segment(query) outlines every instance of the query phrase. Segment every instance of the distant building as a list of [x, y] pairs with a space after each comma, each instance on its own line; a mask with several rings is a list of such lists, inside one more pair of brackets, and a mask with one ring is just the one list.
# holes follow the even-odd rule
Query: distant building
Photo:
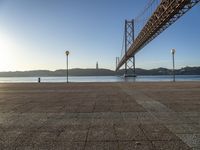
[[98, 62], [96, 64], [96, 69], [99, 69]]

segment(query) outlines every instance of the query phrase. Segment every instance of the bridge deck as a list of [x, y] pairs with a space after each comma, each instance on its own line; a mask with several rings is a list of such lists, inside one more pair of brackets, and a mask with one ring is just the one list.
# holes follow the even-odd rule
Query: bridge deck
[[162, 0], [160, 4], [152, 15], [147, 22], [134, 41], [130, 47], [127, 52], [122, 58], [119, 62], [117, 66], [116, 70], [119, 70], [122, 65], [131, 57], [134, 55], [140, 50], [147, 44], [150, 42], [167, 28], [172, 24], [175, 22], [189, 10], [198, 3], [200, 2], [200, 0]]
[[149, 149], [156, 150], [164, 149], [183, 150], [187, 150], [191, 147], [195, 147], [196, 149], [200, 149], [200, 83], [189, 82], [185, 83], [180, 83], [91, 83], [51, 84], [0, 84], [0, 149], [66, 149], [80, 149], [89, 150], [108, 149], [119, 150], [138, 149], [145, 150]]

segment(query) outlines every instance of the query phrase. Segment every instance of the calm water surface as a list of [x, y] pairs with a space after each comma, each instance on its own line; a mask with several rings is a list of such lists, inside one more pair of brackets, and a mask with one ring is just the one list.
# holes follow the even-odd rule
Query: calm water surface
[[[172, 76], [138, 76], [134, 79], [135, 78], [126, 78], [119, 76], [83, 76], [79, 77], [71, 76], [69, 78], [69, 82], [134, 82], [132, 81], [141, 82], [158, 82], [162, 81], [165, 82], [172, 81]], [[38, 78], [36, 77], [0, 77], [0, 83], [33, 83], [38, 81]], [[176, 77], [176, 81], [200, 81], [200, 75], [177, 75]], [[66, 77], [39, 77], [41, 78], [41, 82], [66, 82]]]

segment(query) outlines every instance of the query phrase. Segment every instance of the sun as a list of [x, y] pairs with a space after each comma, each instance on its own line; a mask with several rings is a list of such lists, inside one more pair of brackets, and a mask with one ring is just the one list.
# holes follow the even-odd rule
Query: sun
[[0, 52], [0, 72], [4, 71], [8, 71], [11, 70], [13, 61], [12, 62], [12, 57], [8, 57], [11, 55], [9, 53], [1, 49]]
[[4, 71], [8, 71], [12, 69], [10, 68], [14, 68], [13, 67], [14, 58], [16, 54], [15, 49], [15, 45], [13, 41], [6, 35], [4, 34], [0, 34], [0, 72]]

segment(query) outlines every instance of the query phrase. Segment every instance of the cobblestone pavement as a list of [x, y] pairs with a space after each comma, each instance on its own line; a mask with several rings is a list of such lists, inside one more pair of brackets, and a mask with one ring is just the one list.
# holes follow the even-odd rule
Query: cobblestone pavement
[[9, 149], [26, 150], [38, 149], [47, 150], [61, 150], [200, 150], [200, 82], [189, 82], [167, 83], [162, 83], [71, 83], [67, 84], [63, 83], [19, 84], [0, 84], [0, 149], [5, 150]]

